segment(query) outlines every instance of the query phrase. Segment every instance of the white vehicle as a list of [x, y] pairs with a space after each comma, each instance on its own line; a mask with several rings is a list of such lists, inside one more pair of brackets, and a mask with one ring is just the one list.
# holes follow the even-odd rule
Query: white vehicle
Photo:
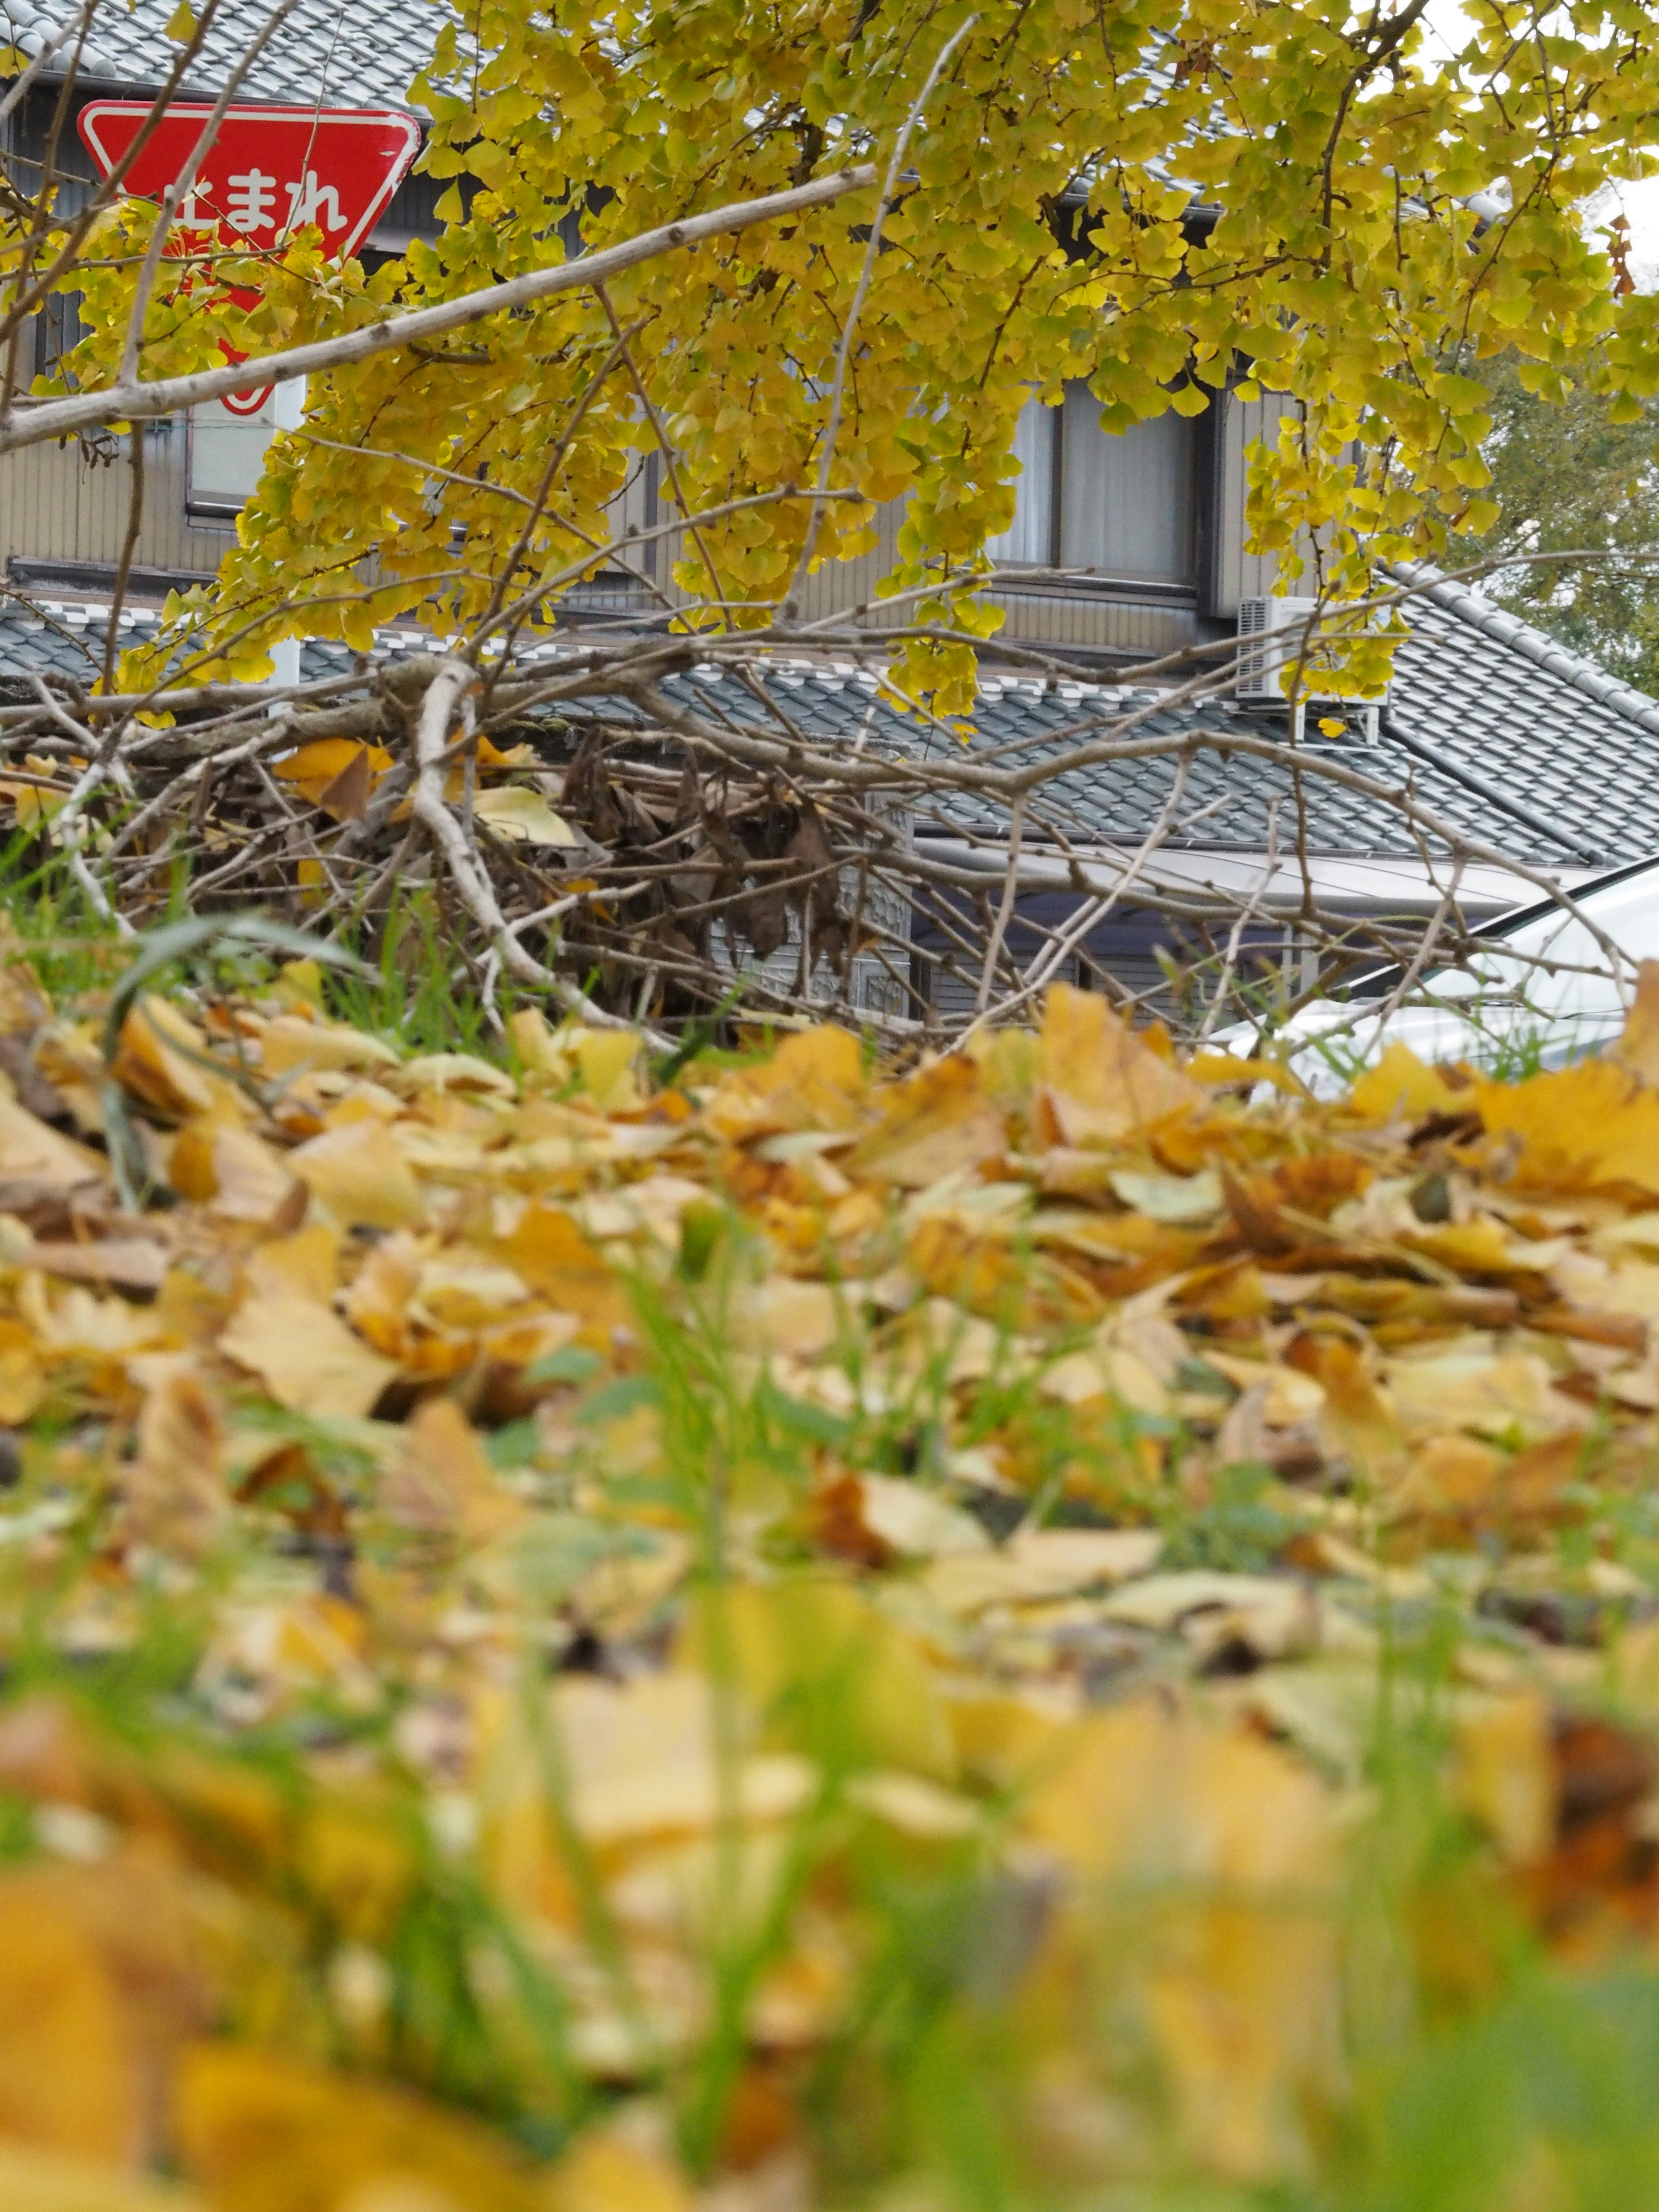
[[1319, 1096], [1334, 1095], [1391, 1043], [1404, 1043], [1425, 1063], [1462, 1060], [1499, 1074], [1561, 1066], [1601, 1051], [1620, 1033], [1639, 962], [1659, 957], [1659, 859], [1636, 864], [1594, 880], [1572, 893], [1574, 904], [1623, 956], [1619, 974], [1587, 924], [1552, 901], [1516, 909], [1479, 933], [1480, 946], [1464, 964], [1431, 967], [1401, 994], [1402, 969], [1395, 966], [1355, 979], [1341, 998], [1315, 1000], [1279, 1022], [1231, 1024], [1212, 1042], [1243, 1055], [1263, 1048], [1289, 1059], [1297, 1075]]

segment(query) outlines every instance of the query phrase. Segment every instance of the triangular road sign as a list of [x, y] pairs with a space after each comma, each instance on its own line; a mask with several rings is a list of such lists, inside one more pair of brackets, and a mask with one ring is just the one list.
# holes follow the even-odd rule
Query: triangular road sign
[[[180, 219], [229, 242], [279, 250], [292, 231], [314, 222], [331, 258], [349, 256], [372, 229], [419, 150], [420, 130], [414, 118], [397, 110], [230, 106], [180, 208]], [[174, 105], [165, 110], [122, 179], [127, 194], [156, 200], [182, 177], [213, 109], [206, 103]], [[97, 99], [82, 109], [76, 128], [103, 176], [108, 176], [133, 145], [153, 111], [149, 102]]]
[[[225, 244], [280, 252], [294, 231], [315, 223], [331, 258], [345, 258], [368, 237], [419, 151], [421, 129], [412, 117], [400, 111], [231, 106], [179, 207], [179, 222]], [[156, 200], [184, 176], [213, 109], [209, 103], [181, 103], [164, 109], [121, 179], [127, 195]], [[95, 99], [77, 118], [78, 132], [103, 176], [109, 176], [136, 143], [155, 111], [149, 102]], [[235, 416], [258, 412], [269, 387], [230, 395], [223, 404]]]

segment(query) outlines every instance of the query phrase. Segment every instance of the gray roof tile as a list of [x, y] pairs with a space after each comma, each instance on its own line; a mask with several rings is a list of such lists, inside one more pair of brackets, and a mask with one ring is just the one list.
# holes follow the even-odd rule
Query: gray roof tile
[[[1405, 608], [1411, 633], [1398, 652], [1390, 699], [1376, 746], [1322, 750], [1392, 789], [1406, 789], [1455, 831], [1527, 864], [1613, 866], [1659, 853], [1659, 705], [1457, 585], [1436, 580]], [[1192, 757], [1183, 806], [1167, 842], [1193, 851], [1261, 853], [1273, 807], [1285, 845], [1301, 794], [1310, 849], [1319, 855], [1414, 859], [1419, 848], [1395, 808], [1319, 776], [1228, 750], [1228, 737], [1271, 732], [1273, 725], [1230, 702], [1158, 708], [1142, 726], [1146, 734], [1209, 738]], [[764, 673], [779, 708], [802, 732], [821, 739], [855, 738], [915, 757], [953, 750], [957, 741], [894, 713], [874, 696], [874, 678], [852, 664], [770, 663]], [[1054, 686], [988, 671], [975, 712], [972, 745], [1024, 763], [1067, 750], [1085, 723], [1158, 697], [1083, 682]], [[1176, 769], [1173, 754], [1064, 770], [1034, 800], [1032, 835], [1051, 823], [1077, 842], [1134, 843], [1144, 838], [1167, 804]], [[44, 601], [40, 614], [0, 602], [0, 680], [51, 672], [89, 682], [101, 665], [108, 617], [98, 607]], [[761, 710], [743, 684], [709, 667], [668, 679], [668, 690], [702, 713], [751, 720]], [[1001, 838], [1007, 821], [999, 805], [958, 793], [939, 803], [934, 828]], [[349, 672], [353, 657], [341, 644], [311, 641], [303, 650], [307, 679]], [[574, 725], [599, 717], [623, 725], [638, 719], [622, 701], [584, 702], [563, 710]], [[402, 626], [379, 633], [374, 657], [396, 656], [428, 642]], [[155, 614], [137, 610], [123, 622], [131, 640], [154, 634]]]
[[[404, 105], [412, 78], [428, 59], [442, 18], [434, 0], [301, 0], [243, 80], [242, 93], [249, 100], [302, 105]], [[164, 82], [178, 52], [165, 33], [173, 0], [111, 0], [97, 12], [79, 63], [84, 78], [142, 85]], [[270, 18], [267, 0], [222, 0], [191, 72], [188, 90], [216, 94], [232, 64]], [[0, 0], [0, 32], [32, 53], [60, 23], [75, 16], [71, 0]]]

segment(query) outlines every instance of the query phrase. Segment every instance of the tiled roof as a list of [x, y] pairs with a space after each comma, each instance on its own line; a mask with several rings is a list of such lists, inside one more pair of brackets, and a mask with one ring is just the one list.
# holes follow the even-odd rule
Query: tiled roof
[[[1405, 606], [1411, 635], [1398, 650], [1393, 688], [1377, 743], [1320, 749], [1393, 789], [1404, 788], [1459, 832], [1532, 866], [1607, 866], [1659, 854], [1659, 707], [1462, 586], [1418, 571], [1421, 593]], [[1175, 850], [1242, 854], [1264, 851], [1273, 801], [1281, 850], [1292, 843], [1297, 781], [1288, 765], [1226, 750], [1226, 737], [1273, 734], [1274, 723], [1232, 703], [1158, 707], [1159, 694], [1083, 683], [1054, 684], [987, 672], [975, 712], [972, 745], [1023, 763], [1068, 750], [1091, 721], [1135, 706], [1152, 709], [1137, 734], [1179, 737], [1205, 731], [1218, 741], [1194, 750], [1182, 803], [1165, 841]], [[957, 741], [891, 712], [876, 698], [874, 678], [849, 664], [767, 662], [763, 677], [778, 706], [804, 734], [892, 749], [909, 756], [955, 752]], [[1165, 809], [1176, 769], [1172, 754], [1068, 769], [1036, 794], [1028, 836], [1036, 842], [1050, 823], [1077, 843], [1132, 844], [1144, 838]], [[0, 610], [0, 681], [50, 671], [88, 679], [101, 664], [106, 618], [97, 607], [47, 605], [45, 619], [14, 605]], [[1419, 852], [1412, 831], [1391, 805], [1310, 773], [1300, 778], [1310, 850], [1316, 854], [1414, 860]], [[668, 678], [667, 692], [706, 714], [752, 720], [761, 711], [744, 684], [705, 667]], [[918, 828], [999, 838], [1006, 833], [1006, 811], [988, 802], [955, 793]], [[349, 672], [353, 658], [343, 646], [311, 641], [303, 651], [307, 679]], [[562, 710], [571, 720], [635, 719], [622, 702], [586, 701]], [[380, 632], [375, 659], [428, 647], [419, 631]], [[121, 618], [132, 641], [153, 634], [155, 615], [136, 609]]]
[[[404, 104], [410, 82], [430, 56], [441, 17], [433, 0], [301, 0], [243, 80], [241, 94], [249, 100], [334, 106]], [[80, 76], [141, 86], [164, 82], [178, 52], [164, 31], [174, 11], [173, 0], [105, 0], [94, 19], [79, 64]], [[270, 19], [269, 0], [222, 0], [191, 71], [188, 89], [217, 93], [231, 65]], [[0, 0], [0, 41], [35, 53], [57, 27], [79, 12], [69, 0]]]

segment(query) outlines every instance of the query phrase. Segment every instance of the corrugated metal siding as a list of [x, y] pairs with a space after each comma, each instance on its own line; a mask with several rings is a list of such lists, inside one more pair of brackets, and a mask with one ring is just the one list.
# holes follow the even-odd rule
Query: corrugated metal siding
[[[113, 564], [118, 558], [126, 528], [130, 481], [124, 459], [112, 465], [89, 464], [74, 445], [31, 449], [0, 461], [0, 548], [27, 557]], [[1007, 643], [1150, 655], [1173, 650], [1203, 634], [1189, 596], [1117, 598], [1100, 589], [1010, 588], [994, 596], [1006, 617], [1000, 637]], [[147, 434], [147, 499], [137, 560], [143, 567], [206, 574], [213, 572], [232, 538], [229, 525], [212, 528], [186, 516], [185, 500], [185, 437], [180, 424]], [[1270, 396], [1252, 403], [1229, 402], [1223, 428], [1218, 483], [1217, 616], [1233, 617], [1241, 595], [1270, 591], [1276, 565], [1272, 557], [1243, 552], [1245, 447], [1266, 434], [1291, 403]], [[855, 613], [863, 626], [879, 631], [904, 624], [911, 611], [875, 599], [876, 582], [895, 562], [901, 506], [891, 502], [878, 513], [877, 548], [854, 560], [823, 567], [805, 581], [800, 612], [807, 623]], [[657, 518], [658, 504], [642, 467], [617, 505], [616, 526], [649, 528]], [[685, 597], [666, 581], [683, 543], [678, 535], [642, 549], [638, 562], [679, 604]]]
[[[0, 459], [0, 544], [7, 556], [112, 564], [118, 561], [128, 525], [131, 477], [124, 439], [112, 463], [89, 462], [78, 443], [29, 447]], [[171, 426], [146, 434], [144, 513], [134, 558], [139, 567], [204, 574], [213, 572], [231, 541], [231, 531], [202, 528], [188, 521], [185, 509], [185, 441], [182, 426]]]
[[1296, 403], [1285, 394], [1266, 393], [1252, 402], [1230, 396], [1224, 416], [1218, 487], [1218, 540], [1219, 550], [1215, 613], [1236, 619], [1241, 598], [1271, 595], [1278, 573], [1277, 556], [1245, 551], [1244, 508], [1248, 487], [1246, 453], [1257, 441], [1273, 442], [1280, 419], [1293, 411]]

